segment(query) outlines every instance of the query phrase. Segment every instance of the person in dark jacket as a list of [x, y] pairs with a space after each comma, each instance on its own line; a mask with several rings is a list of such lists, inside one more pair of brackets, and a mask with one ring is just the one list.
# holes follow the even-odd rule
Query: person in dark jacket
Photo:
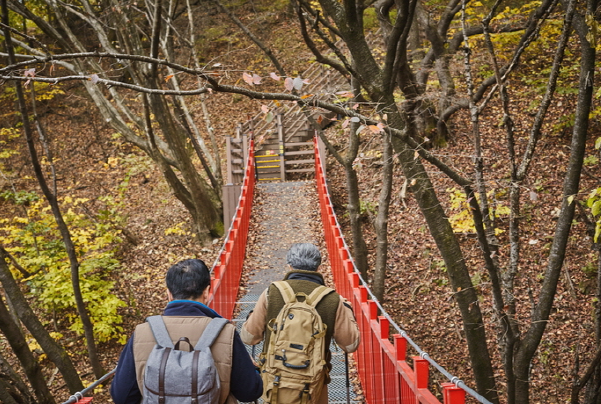
[[[356, 351], [360, 342], [360, 332], [350, 304], [341, 296], [333, 291], [317, 304], [316, 309], [327, 329], [326, 336], [326, 346], [330, 346], [332, 338], [346, 352], [350, 353]], [[316, 271], [321, 263], [321, 254], [317, 247], [309, 243], [298, 243], [292, 245], [287, 254], [287, 262], [292, 270], [285, 275], [284, 280], [289, 283], [295, 293], [301, 292], [308, 295], [319, 286], [324, 284], [323, 276]], [[284, 299], [275, 285], [271, 284], [260, 296], [253, 311], [243, 325], [241, 332], [242, 341], [249, 345], [254, 345], [264, 340], [264, 353], [268, 346], [271, 334], [270, 329], [267, 325], [271, 319], [275, 318], [284, 305]], [[327, 386], [321, 390], [321, 396], [315, 401], [319, 404], [328, 404], [328, 391]], [[328, 349], [327, 356], [328, 367], [331, 358]]]
[[[198, 259], [188, 259], [173, 265], [166, 274], [167, 293], [169, 301], [163, 313], [163, 318], [168, 330], [177, 343], [176, 335], [188, 337], [193, 346], [212, 317], [222, 317], [206, 305], [209, 296], [210, 284], [210, 273], [204, 262]], [[221, 383], [221, 393], [219, 403], [251, 402], [260, 397], [263, 389], [262, 380], [238, 333], [232, 324], [227, 324], [211, 348]], [[115, 404], [139, 404], [142, 398], [144, 371], [145, 362], [156, 342], [147, 322], [138, 326], [120, 354], [116, 372], [111, 385], [110, 392]]]

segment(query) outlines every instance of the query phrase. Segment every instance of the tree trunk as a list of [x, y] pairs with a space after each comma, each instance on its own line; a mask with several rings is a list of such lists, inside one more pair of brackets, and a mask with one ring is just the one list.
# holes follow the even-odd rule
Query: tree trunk
[[[601, 243], [594, 243], [594, 247], [597, 251], [597, 276], [596, 297], [597, 301], [595, 303], [595, 341], [597, 349], [601, 349]], [[601, 384], [601, 364], [597, 364], [589, 381], [586, 386], [585, 399], [585, 404], [597, 404], [601, 398], [600, 396]], [[594, 229], [592, 233], [594, 237]]]
[[[472, 283], [460, 246], [423, 164], [421, 160], [415, 156], [415, 149], [395, 136], [392, 142], [405, 176], [410, 182], [412, 191], [446, 265], [448, 277], [461, 313], [473, 371], [479, 393], [495, 404], [499, 402], [494, 374], [486, 340], [486, 333], [477, 295]], [[388, 44], [385, 70], [381, 70], [374, 58], [363, 34], [354, 1], [339, 2], [334, 0], [320, 0], [320, 4], [326, 14], [334, 20], [354, 60], [361, 61], [356, 67], [362, 87], [366, 90], [372, 101], [378, 103], [378, 113], [388, 116], [387, 125], [398, 130], [405, 129], [406, 121], [399, 110], [394, 99], [395, 79], [400, 79], [397, 62], [405, 60], [403, 55], [397, 55], [398, 48], [404, 31], [403, 24], [408, 24], [411, 12], [403, 13], [404, 21], [399, 11], [392, 36], [397, 39]], [[408, 91], [411, 83], [407, 80], [402, 87]]]
[[65, 351], [49, 334], [30, 307], [13, 277], [3, 257], [0, 257], [0, 281], [6, 293], [10, 296], [18, 316], [29, 331], [40, 345], [48, 357], [59, 369], [71, 394], [83, 390], [83, 385], [79, 376], [69, 356]]
[[[596, 50], [587, 40], [588, 30], [582, 17], [575, 16], [574, 25], [580, 36], [581, 46], [581, 62], [579, 91], [572, 137], [570, 157], [564, 182], [561, 209], [539, 298], [533, 312], [531, 327], [519, 343], [514, 358], [514, 366], [516, 378], [515, 397], [515, 403], [524, 404], [529, 403], [529, 394], [531, 362], [539, 345], [547, 324], [553, 303], [565, 256], [566, 249], [574, 215], [575, 205], [578, 201], [573, 200], [578, 193], [586, 145], [589, 117], [592, 105], [593, 84]], [[596, 10], [597, 2], [589, 1], [587, 7], [590, 12]]]
[[393, 177], [393, 164], [392, 147], [389, 134], [384, 133], [382, 137], [383, 151], [382, 155], [383, 167], [382, 171], [383, 175], [382, 183], [382, 187], [379, 199], [378, 212], [375, 222], [375, 227], [377, 239], [376, 262], [374, 273], [373, 289], [374, 293], [378, 300], [383, 301], [387, 266], [388, 235], [387, 231], [388, 227], [389, 207], [390, 203]]
[[[33, 136], [29, 122], [29, 116], [21, 84], [18, 80], [15, 84], [19, 106], [23, 122], [23, 126], [32, 163], [36, 177], [44, 195], [50, 205], [65, 246], [69, 258], [71, 269], [71, 279], [78, 313], [81, 319], [86, 339], [86, 343], [91, 364], [96, 377], [101, 377], [104, 373], [97, 354], [93, 331], [93, 326], [84, 303], [80, 287], [79, 272], [79, 264], [73, 243], [68, 229], [60, 211], [57, 199], [57, 195], [53, 194], [47, 184], [38, 158], [33, 139]], [[9, 63], [15, 63], [14, 50], [12, 46], [10, 31], [8, 28], [8, 11], [5, 1], [3, 1], [2, 18], [4, 23], [7, 27], [4, 31]]]
[[47, 386], [41, 367], [30, 350], [26, 340], [23, 336], [19, 327], [13, 320], [4, 303], [0, 297], [0, 329], [8, 341], [13, 351], [19, 360], [27, 377], [31, 384], [38, 403], [45, 404], [54, 404], [55, 401]]
[[24, 404], [24, 401], [17, 402], [15, 398], [19, 396], [15, 389], [0, 376], [0, 403], [5, 404]]
[[360, 199], [357, 174], [351, 163], [345, 166], [346, 182], [348, 201], [347, 205], [351, 228], [353, 251], [353, 258], [356, 266], [365, 281], [367, 281], [367, 270], [368, 266], [367, 257], [367, 246], [364, 239], [362, 229], [360, 207]]
[[403, 169], [405, 176], [412, 181], [411, 187], [423, 215], [445, 263], [451, 287], [460, 310], [474, 376], [479, 393], [493, 403], [499, 403], [494, 374], [486, 341], [486, 335], [478, 298], [474, 288], [458, 242], [421, 160], [415, 158], [415, 152], [404, 143], [398, 140], [393, 139], [393, 145]]
[[[348, 150], [342, 162], [345, 172], [348, 203], [348, 210], [351, 228], [354, 262], [362, 277], [367, 283], [368, 277], [368, 254], [367, 247], [363, 233], [361, 219], [361, 205], [357, 173], [354, 168], [354, 162], [357, 157], [360, 141], [357, 131], [360, 128], [358, 123], [351, 122], [349, 132]], [[354, 95], [353, 104], [361, 94], [361, 87], [356, 79], [351, 78], [351, 87]]]
[[[150, 104], [155, 117], [162, 117], [158, 120], [164, 136], [178, 163], [187, 192], [191, 196], [186, 203], [195, 224], [195, 232], [201, 243], [209, 243], [213, 237], [220, 237], [224, 231], [220, 213], [218, 196], [199, 175], [190, 158], [190, 152], [186, 146], [186, 137], [183, 128], [178, 128], [170, 112], [164, 104], [164, 98], [160, 96], [150, 95]], [[176, 192], [178, 199], [182, 200], [183, 194]], [[176, 190], [169, 178], [167, 178], [175, 192]]]
[[[7, 361], [0, 352], [0, 381], [5, 384], [3, 388], [0, 384], [0, 391], [5, 390], [16, 400], [19, 400], [19, 404], [33, 404], [35, 401], [31, 394], [27, 385], [19, 375]], [[0, 397], [0, 402], [4, 402], [1, 395]]]
[[[156, 96], [163, 99], [161, 109], [157, 111], [154, 108], [157, 104], [153, 103], [153, 112], [161, 126], [165, 140], [158, 136], [152, 139], [163, 158], [157, 159], [157, 153], [145, 138], [137, 133], [144, 133], [144, 116], [138, 114], [114, 87], [108, 88], [108, 95], [96, 85], [88, 81], [83, 84], [106, 121], [129, 142], [142, 149], [159, 165], [169, 184], [189, 212], [193, 222], [194, 231], [202, 242], [206, 242], [217, 236], [222, 235], [224, 230], [221, 215], [221, 203], [219, 191], [207, 185], [194, 166], [186, 147], [187, 139], [184, 128], [174, 124], [178, 120], [172, 116], [176, 113], [168, 104], [164, 96]], [[92, 28], [104, 50], [113, 53], [124, 51], [132, 54], [143, 55], [147, 52], [147, 46], [142, 43], [140, 33], [147, 27], [138, 27], [135, 22], [140, 21], [140, 14], [132, 15], [128, 12], [140, 12], [140, 9], [130, 9], [120, 8], [121, 12], [110, 14], [115, 20], [101, 22], [88, 0], [81, 2], [84, 12], [79, 9], [66, 7], [61, 4], [46, 1], [61, 28], [60, 32], [19, 3], [11, 4], [11, 9], [30, 19], [61, 46], [69, 52], [85, 52], [86, 48], [72, 29], [69, 20], [80, 20], [86, 25]], [[156, 66], [153, 74], [149, 75], [148, 64], [135, 62], [125, 64], [125, 72], [135, 85], [149, 87], [150, 80], [158, 80]], [[74, 60], [72, 64], [61, 65], [76, 74], [86, 71], [95, 71], [100, 72], [104, 70], [96, 60], [90, 59], [84, 61]], [[171, 169], [165, 169], [164, 162], [180, 171], [184, 182], [174, 180], [178, 177]], [[216, 158], [208, 155], [208, 148], [203, 148], [209, 163]], [[110, 33], [105, 29], [108, 25], [118, 28]], [[177, 153], [170, 148], [175, 143], [180, 149]], [[31, 53], [36, 54], [36, 49], [30, 49]], [[148, 15], [149, 21], [153, 21], [153, 17]], [[186, 189], [189, 185], [194, 188]], [[192, 196], [186, 200], [188, 194]]]

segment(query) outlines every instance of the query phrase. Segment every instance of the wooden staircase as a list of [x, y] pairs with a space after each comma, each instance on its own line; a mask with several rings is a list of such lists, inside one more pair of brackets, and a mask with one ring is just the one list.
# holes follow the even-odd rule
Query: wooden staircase
[[[273, 119], [267, 120], [265, 113], [260, 113], [238, 127], [236, 138], [232, 139], [228, 138], [228, 144], [243, 142], [244, 137], [252, 136], [255, 140], [255, 161], [258, 181], [283, 181], [291, 179], [297, 180], [307, 178], [314, 170], [313, 143], [312, 139], [315, 133], [304, 111], [296, 104], [290, 104], [284, 107], [277, 107], [273, 101], [268, 107], [272, 113]], [[335, 92], [348, 90], [349, 85], [345, 78], [333, 70], [318, 64], [314, 64], [301, 76], [310, 84], [305, 84], [302, 89], [302, 94], [316, 94], [320, 99], [332, 101], [336, 99]], [[228, 148], [228, 183], [234, 184], [242, 180], [236, 176], [244, 171], [239, 156], [231, 154]], [[334, 119], [334, 114], [325, 110], [317, 110], [311, 114], [313, 118], [323, 128]], [[239, 150], [232, 145], [231, 151]], [[230, 182], [230, 168], [232, 173]]]
[[[271, 119], [267, 119], [268, 115], [262, 112], [238, 126], [235, 137], [226, 137], [227, 175], [227, 182], [223, 187], [224, 221], [225, 228], [228, 228], [237, 204], [247, 158], [248, 142], [252, 137], [255, 141], [255, 174], [258, 181], [273, 181], [300, 180], [313, 177], [315, 168], [314, 146], [313, 139], [315, 132], [308, 119], [306, 113], [297, 104], [289, 103], [283, 106], [272, 102], [267, 106], [272, 113]], [[315, 63], [301, 75], [309, 83], [303, 85], [302, 94], [313, 94], [325, 101], [337, 101], [336, 92], [349, 90], [350, 85], [344, 77], [334, 70]], [[311, 116], [323, 128], [335, 119], [335, 114], [325, 110], [314, 109]], [[319, 144], [325, 156], [325, 148], [319, 140]]]

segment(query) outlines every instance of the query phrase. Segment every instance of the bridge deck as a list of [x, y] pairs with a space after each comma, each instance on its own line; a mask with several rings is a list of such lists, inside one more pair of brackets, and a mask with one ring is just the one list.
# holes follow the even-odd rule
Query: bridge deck
[[[246, 293], [238, 302], [234, 321], [239, 328], [253, 308], [260, 294], [271, 282], [282, 279], [288, 268], [285, 257], [288, 249], [295, 242], [309, 242], [320, 246], [319, 238], [323, 238], [322, 229], [314, 227], [315, 219], [311, 215], [318, 215], [318, 202], [314, 182], [296, 182], [270, 183], [257, 184], [252, 215], [251, 232], [245, 262], [245, 272], [250, 274], [247, 283]], [[329, 385], [329, 403], [347, 403], [347, 395], [344, 356], [343, 352], [333, 342], [331, 347], [333, 368], [330, 376], [332, 381]], [[320, 268], [324, 275], [329, 271], [329, 265], [324, 256], [324, 262]], [[351, 386], [350, 399], [352, 403], [360, 403]], [[261, 352], [262, 344], [255, 346], [255, 356]], [[247, 346], [248, 351], [252, 354], [252, 348]]]

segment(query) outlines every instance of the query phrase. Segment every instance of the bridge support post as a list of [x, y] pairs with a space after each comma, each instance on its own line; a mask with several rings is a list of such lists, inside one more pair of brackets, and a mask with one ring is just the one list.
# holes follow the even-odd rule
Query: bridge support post
[[323, 141], [316, 132], [317, 141], [317, 145], [321, 159], [322, 164], [323, 176], [324, 180], [326, 180], [326, 169], [325, 165], [327, 153], [327, 149], [324, 142]]
[[465, 404], [465, 391], [457, 386], [453, 383], [442, 383], [443, 391], [443, 399], [444, 404]]
[[238, 202], [241, 192], [242, 185], [235, 185], [230, 183], [222, 186], [223, 213], [224, 228], [226, 232], [228, 231], [232, 222], [234, 216], [236, 212]]
[[423, 358], [418, 356], [413, 357], [414, 366], [414, 370], [416, 377], [416, 387], [419, 389], [427, 389], [429, 380], [429, 364], [427, 360]]
[[282, 114], [278, 112], [277, 117], [277, 125], [279, 145], [280, 170], [280, 175], [281, 181], [286, 181], [285, 154], [285, 141], [282, 120]]

